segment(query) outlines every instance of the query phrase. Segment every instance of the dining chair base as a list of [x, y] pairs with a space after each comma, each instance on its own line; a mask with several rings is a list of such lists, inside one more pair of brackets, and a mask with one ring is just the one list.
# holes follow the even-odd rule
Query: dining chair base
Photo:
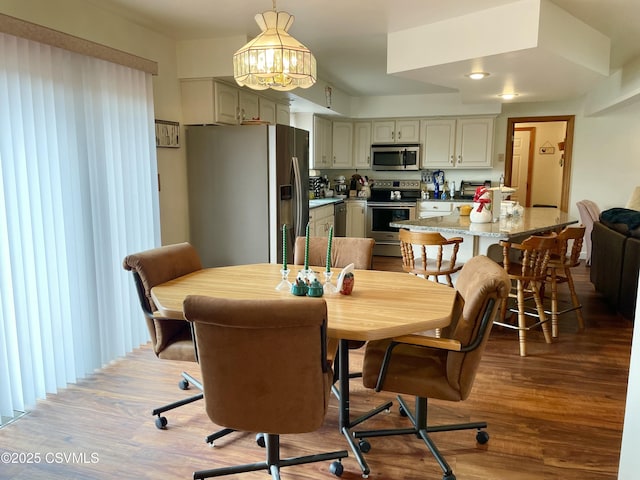
[[280, 480], [280, 469], [284, 467], [333, 460], [329, 468], [330, 472], [337, 476], [341, 476], [343, 471], [342, 465], [340, 460], [348, 456], [348, 452], [346, 450], [282, 459], [280, 457], [280, 448], [279, 435], [269, 434], [265, 434], [266, 444], [266, 461], [199, 471], [193, 472], [193, 479], [204, 479], [262, 470], [269, 472], [273, 480]]
[[[402, 397], [398, 395], [397, 399], [400, 405], [400, 414], [408, 417], [413, 424], [413, 428], [373, 430], [353, 432], [353, 437], [363, 439], [371, 437], [402, 435], [414, 435], [422, 439], [440, 466], [443, 472], [443, 480], [455, 480], [455, 476], [450, 466], [431, 438], [429, 433], [448, 431], [467, 430], [477, 429], [476, 440], [479, 444], [484, 444], [488, 442], [489, 436], [487, 432], [481, 429], [487, 428], [487, 422], [476, 422], [460, 424], [443, 425], [435, 426], [427, 426], [427, 398], [421, 397], [416, 397], [416, 401], [415, 414], [412, 414], [408, 406]], [[359, 447], [364, 451], [370, 450], [362, 440]]]

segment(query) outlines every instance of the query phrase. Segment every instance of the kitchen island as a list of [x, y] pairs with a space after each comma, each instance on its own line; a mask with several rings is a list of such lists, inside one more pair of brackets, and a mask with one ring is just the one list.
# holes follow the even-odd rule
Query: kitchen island
[[567, 213], [556, 208], [530, 208], [525, 208], [522, 215], [502, 218], [498, 221], [487, 223], [472, 223], [469, 216], [462, 216], [455, 212], [449, 215], [411, 220], [393, 222], [389, 225], [396, 228], [404, 228], [413, 231], [437, 231], [448, 237], [453, 236], [460, 236], [465, 239], [457, 256], [461, 262], [479, 254], [485, 254], [489, 246], [497, 243], [501, 240], [512, 240], [519, 241], [531, 235], [553, 230], [558, 230], [568, 225], [579, 222]]

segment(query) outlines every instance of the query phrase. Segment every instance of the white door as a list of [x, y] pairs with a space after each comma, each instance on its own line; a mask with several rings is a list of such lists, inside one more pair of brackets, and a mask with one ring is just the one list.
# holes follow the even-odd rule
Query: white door
[[531, 136], [531, 130], [527, 129], [514, 131], [511, 185], [509, 185], [517, 190], [511, 196], [511, 200], [517, 201], [524, 206], [529, 206], [526, 203], [528, 197], [527, 192], [529, 185], [528, 177], [530, 157], [529, 156]]

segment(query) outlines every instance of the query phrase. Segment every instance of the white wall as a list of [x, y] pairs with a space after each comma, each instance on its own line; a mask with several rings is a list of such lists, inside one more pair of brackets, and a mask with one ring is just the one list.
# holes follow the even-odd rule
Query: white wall
[[567, 115], [576, 115], [574, 138], [569, 206], [571, 215], [580, 218], [575, 203], [583, 199], [590, 199], [597, 203], [602, 210], [613, 207], [624, 207], [634, 188], [640, 184], [640, 101], [618, 109], [613, 109], [598, 117], [587, 117], [583, 115], [582, 100], [577, 100], [572, 102], [532, 104], [517, 104], [505, 105], [503, 114], [498, 117], [496, 132], [496, 154], [505, 152], [506, 144], [506, 125], [508, 117]]

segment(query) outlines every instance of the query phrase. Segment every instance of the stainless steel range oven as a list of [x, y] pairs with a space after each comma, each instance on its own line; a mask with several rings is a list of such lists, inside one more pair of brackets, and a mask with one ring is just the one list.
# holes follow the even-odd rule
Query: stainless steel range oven
[[386, 256], [401, 256], [399, 245], [399, 238], [398, 229], [388, 226], [391, 222], [403, 220], [411, 220], [416, 218], [416, 201], [420, 196], [420, 181], [376, 180], [372, 189], [371, 197], [367, 202], [367, 236], [375, 240], [374, 254]]

